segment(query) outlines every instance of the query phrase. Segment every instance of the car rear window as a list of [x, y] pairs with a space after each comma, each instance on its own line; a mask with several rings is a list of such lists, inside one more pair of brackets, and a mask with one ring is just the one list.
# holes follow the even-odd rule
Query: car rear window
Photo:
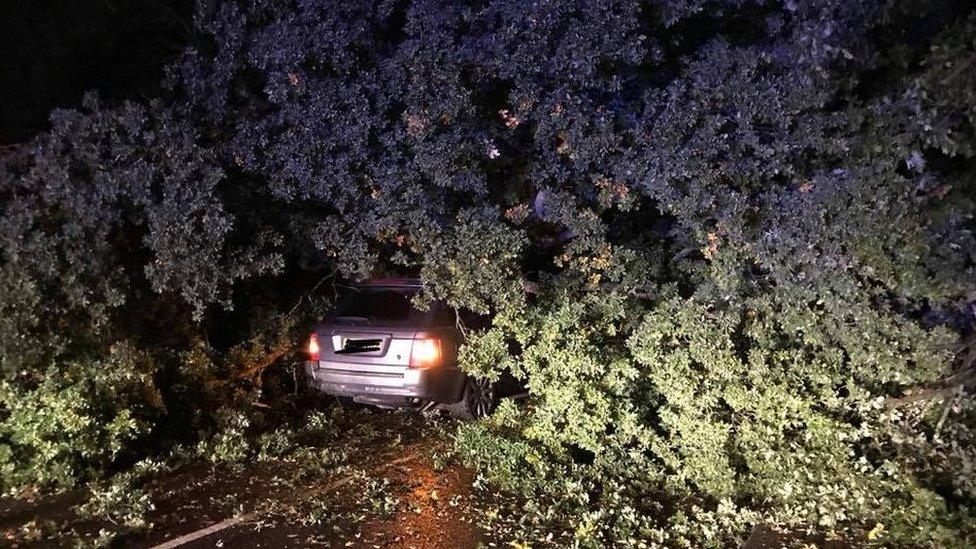
[[356, 317], [365, 318], [375, 321], [403, 321], [409, 319], [414, 315], [421, 314], [411, 305], [411, 300], [416, 291], [411, 289], [383, 288], [364, 288], [351, 290], [340, 302], [334, 314], [338, 317]]

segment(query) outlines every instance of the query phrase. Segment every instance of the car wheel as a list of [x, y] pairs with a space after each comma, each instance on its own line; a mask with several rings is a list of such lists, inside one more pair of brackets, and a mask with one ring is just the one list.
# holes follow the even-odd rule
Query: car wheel
[[476, 378], [468, 377], [466, 381], [462, 400], [452, 407], [452, 411], [457, 417], [467, 420], [476, 420], [490, 415], [497, 403], [497, 395], [495, 383], [483, 378]]

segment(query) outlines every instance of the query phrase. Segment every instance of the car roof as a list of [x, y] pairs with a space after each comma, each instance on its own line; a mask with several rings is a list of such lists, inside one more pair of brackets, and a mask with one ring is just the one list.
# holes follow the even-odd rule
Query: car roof
[[368, 287], [400, 287], [419, 288], [423, 286], [419, 278], [381, 278], [379, 279], [372, 279], [358, 284], [359, 286]]

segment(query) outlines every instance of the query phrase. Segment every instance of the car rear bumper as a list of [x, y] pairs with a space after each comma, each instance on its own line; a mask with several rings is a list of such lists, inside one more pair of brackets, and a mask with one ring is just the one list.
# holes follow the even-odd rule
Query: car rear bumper
[[361, 364], [320, 361], [315, 362], [307, 361], [305, 365], [305, 371], [313, 388], [330, 395], [350, 397], [362, 401], [394, 402], [420, 399], [443, 403], [454, 403], [461, 399], [465, 374], [458, 369], [444, 367], [421, 369], [398, 366], [377, 366]]

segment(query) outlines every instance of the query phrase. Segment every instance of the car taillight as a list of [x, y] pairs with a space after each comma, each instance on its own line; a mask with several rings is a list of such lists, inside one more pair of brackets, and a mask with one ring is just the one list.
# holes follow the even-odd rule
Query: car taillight
[[320, 358], [320, 348], [318, 339], [317, 334], [313, 333], [309, 337], [307, 352], [308, 350], [308, 357], [310, 361], [318, 361]]
[[421, 338], [414, 339], [412, 345], [409, 365], [413, 368], [425, 368], [439, 365], [441, 360], [441, 355], [440, 340], [433, 338]]

